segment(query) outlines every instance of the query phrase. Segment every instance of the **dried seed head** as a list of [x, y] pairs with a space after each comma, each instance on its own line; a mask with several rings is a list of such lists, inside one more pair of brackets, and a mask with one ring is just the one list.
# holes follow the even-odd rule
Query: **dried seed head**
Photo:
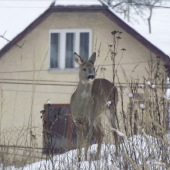
[[105, 67], [101, 67], [100, 69], [101, 71], [105, 71], [107, 69]]
[[111, 54], [113, 55], [115, 55], [118, 54], [112, 51]]
[[119, 36], [115, 38], [120, 39], [122, 38]]
[[111, 34], [114, 35], [119, 31], [112, 31]]

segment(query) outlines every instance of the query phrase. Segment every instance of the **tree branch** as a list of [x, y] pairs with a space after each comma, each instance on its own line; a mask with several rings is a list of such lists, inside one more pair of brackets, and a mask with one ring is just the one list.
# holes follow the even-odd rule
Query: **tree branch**
[[[0, 35], [0, 39], [1, 38], [7, 41], [8, 43], [12, 41], [8, 39], [5, 37], [5, 35], [7, 31], [5, 31], [3, 35]], [[23, 44], [24, 46], [25, 40], [24, 42], [21, 46], [17, 44], [14, 45], [18, 47], [18, 48], [22, 48]]]

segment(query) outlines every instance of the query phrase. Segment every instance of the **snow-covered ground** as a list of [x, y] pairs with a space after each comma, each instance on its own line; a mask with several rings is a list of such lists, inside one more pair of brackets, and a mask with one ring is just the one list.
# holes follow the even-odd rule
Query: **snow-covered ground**
[[[144, 132], [143, 135], [134, 136], [127, 140], [119, 146], [120, 150], [119, 156], [115, 156], [115, 146], [113, 145], [103, 144], [102, 146], [100, 160], [95, 160], [94, 158], [97, 147], [97, 144], [92, 145], [88, 152], [88, 161], [84, 161], [83, 152], [82, 153], [82, 161], [80, 162], [77, 161], [77, 150], [72, 150], [67, 152], [63, 154], [54, 156], [53, 159], [45, 160], [31, 164], [25, 166], [20, 168], [10, 167], [6, 167], [5, 170], [80, 170], [78, 169], [87, 170], [94, 170], [98, 169], [103, 170], [115, 170], [124, 169], [124, 167], [127, 163], [129, 169], [135, 169], [135, 167], [140, 170], [142, 170], [142, 168], [150, 170], [168, 170], [170, 163], [170, 146], [166, 145], [160, 140], [156, 138], [146, 135]], [[3, 167], [1, 164], [0, 169]]]

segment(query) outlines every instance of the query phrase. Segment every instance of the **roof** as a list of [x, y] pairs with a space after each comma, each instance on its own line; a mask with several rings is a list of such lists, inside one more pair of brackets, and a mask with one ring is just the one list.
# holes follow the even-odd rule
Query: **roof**
[[103, 6], [103, 4], [98, 0], [57, 0], [55, 1], [54, 2], [54, 6], [85, 6], [83, 7], [88, 6]]
[[56, 12], [73, 12], [77, 11], [82, 12], [97, 12], [95, 11], [101, 12], [105, 15], [122, 28], [133, 37], [136, 39], [147, 48], [156, 55], [160, 57], [169, 67], [170, 65], [170, 60], [169, 56], [150, 42], [140, 34], [121, 19], [116, 15], [114, 13], [112, 9], [111, 9], [105, 4], [97, 0], [85, 0], [87, 1], [81, 0], [77, 1], [61, 0], [56, 0], [58, 1], [54, 1], [51, 5], [46, 8], [43, 9], [45, 9], [34, 21], [18, 34], [15, 38], [2, 48], [0, 52], [0, 57], [5, 54], [8, 50], [10, 50], [12, 46], [16, 45], [20, 40], [30, 32], [38, 25], [50, 15], [51, 13]]

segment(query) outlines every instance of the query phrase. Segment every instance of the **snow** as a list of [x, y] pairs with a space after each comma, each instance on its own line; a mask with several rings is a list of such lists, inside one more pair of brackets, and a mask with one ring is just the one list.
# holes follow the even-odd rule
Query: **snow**
[[71, 0], [73, 1], [67, 0], [56, 0], [55, 5], [56, 6], [92, 6], [93, 4], [93, 6], [97, 5], [98, 6], [102, 6], [102, 4], [97, 0]]
[[157, 86], [153, 84], [153, 85], [150, 86], [153, 88], [155, 88]]
[[[134, 161], [138, 169], [142, 169], [143, 165], [146, 169], [153, 170], [157, 169], [162, 170], [166, 169], [166, 164], [162, 160], [161, 156], [163, 157], [165, 156], [167, 160], [169, 160], [170, 152], [170, 147], [162, 143], [162, 141], [156, 138], [149, 136], [145, 132], [141, 135], [133, 136], [127, 140], [123, 143], [118, 146], [122, 150], [117, 157], [115, 154], [115, 145], [103, 144], [102, 143], [100, 159], [96, 160], [94, 157], [96, 153], [97, 149], [97, 144], [93, 144], [88, 151], [88, 161], [84, 161], [84, 149], [82, 149], [82, 155], [80, 163], [77, 160], [77, 150], [72, 150], [59, 155], [54, 155], [53, 159], [45, 160], [40, 161], [32, 164], [28, 164], [23, 167], [19, 168], [12, 166], [4, 168], [7, 170], [40, 170], [38, 169], [45, 170], [67, 170], [72, 169], [76, 170], [80, 169], [85, 170], [89, 169], [92, 170], [99, 169], [103, 170], [106, 169], [110, 170], [114, 169], [115, 170], [119, 170], [121, 166], [125, 166], [125, 161], [127, 164], [127, 159]], [[119, 131], [117, 131], [119, 135], [125, 137], [126, 135]], [[130, 169], [133, 169], [133, 166], [129, 162]], [[2, 169], [4, 165], [0, 164], [0, 169]]]
[[132, 98], [133, 96], [132, 92], [131, 94], [130, 92], [128, 95], [129, 98]]
[[166, 132], [163, 136], [164, 140], [170, 145], [170, 130]]
[[146, 85], [141, 84], [140, 87], [141, 88], [143, 89], [145, 86]]
[[140, 107], [143, 111], [145, 109], [145, 105], [144, 104], [140, 104]]
[[47, 102], [47, 104], [50, 104], [51, 103], [49, 99]]
[[109, 107], [110, 107], [110, 106], [112, 103], [113, 102], [109, 101], [105, 104]]
[[149, 81], [146, 83], [149, 85], [151, 85], [151, 82]]
[[120, 136], [126, 139], [127, 139], [127, 136], [123, 133], [118, 130], [119, 129], [112, 128], [110, 128], [114, 131]]

